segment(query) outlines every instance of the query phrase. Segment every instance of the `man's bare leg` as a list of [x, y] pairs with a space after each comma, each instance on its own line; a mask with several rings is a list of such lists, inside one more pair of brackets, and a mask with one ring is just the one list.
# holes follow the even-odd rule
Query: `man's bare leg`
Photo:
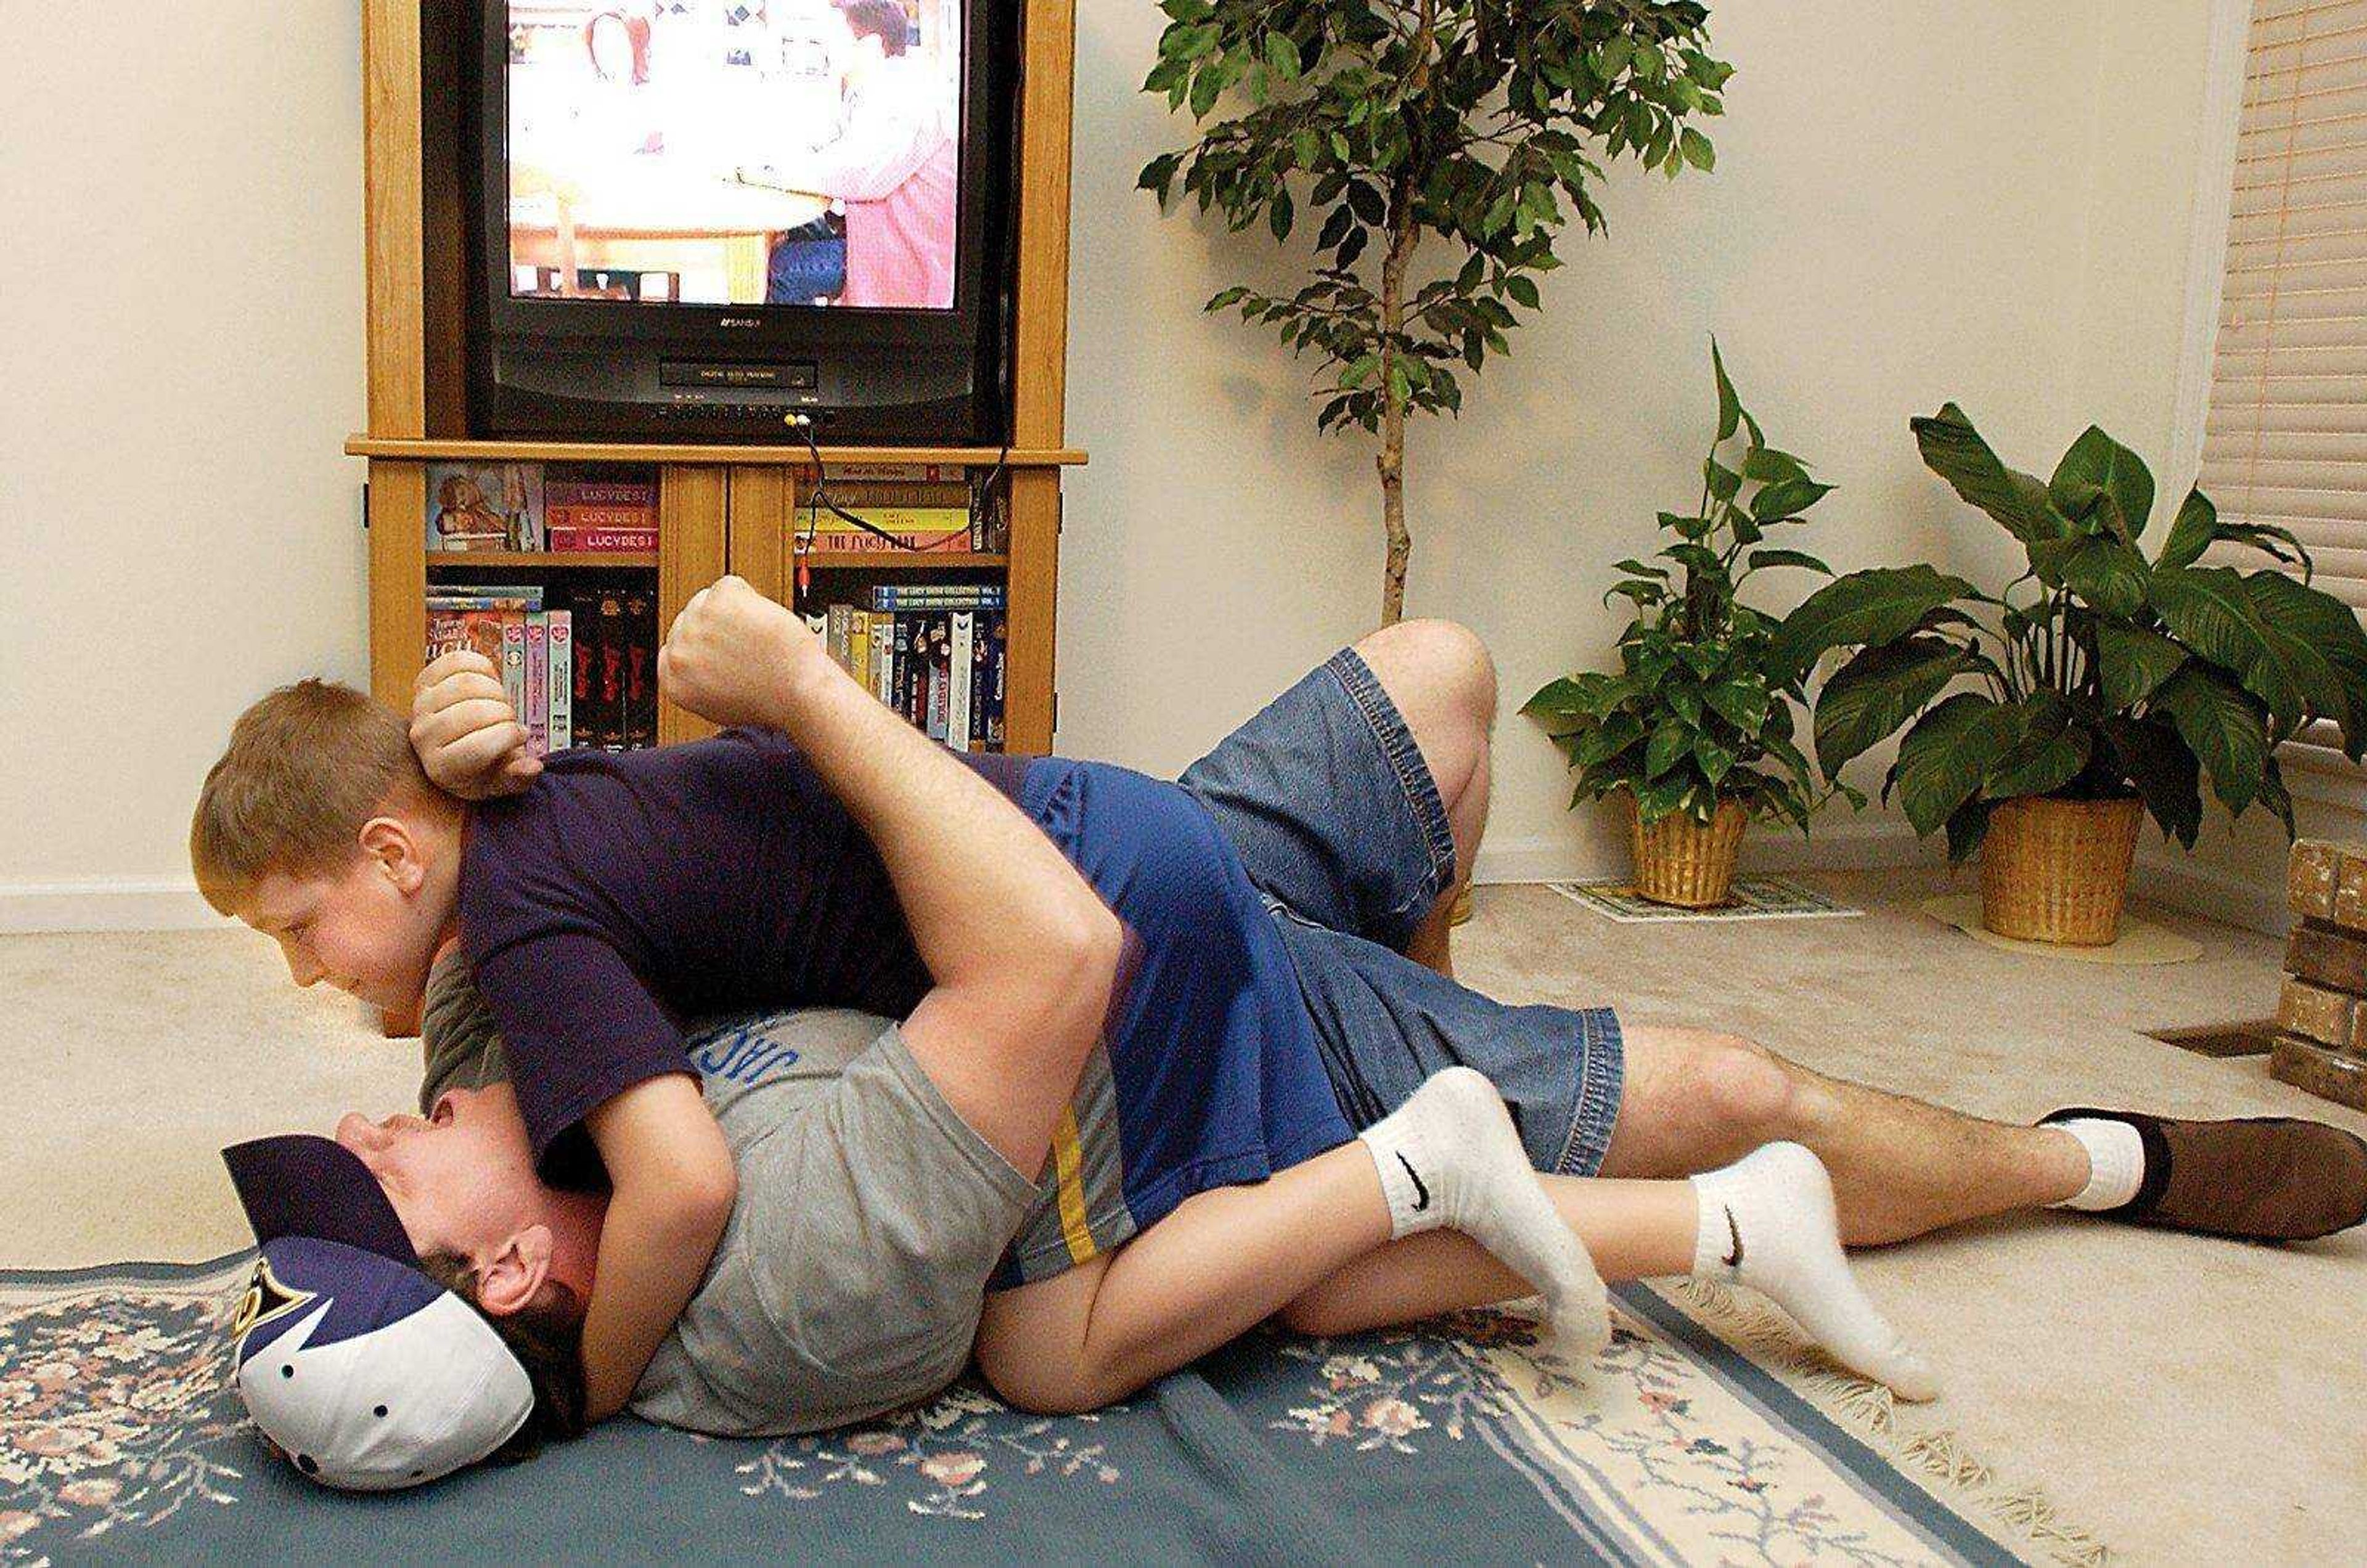
[[1354, 645], [1404, 718], [1439, 790], [1455, 841], [1456, 863], [1454, 880], [1408, 942], [1408, 955], [1452, 978], [1451, 909], [1457, 896], [1469, 883], [1487, 819], [1490, 784], [1489, 747], [1498, 698], [1494, 667], [1484, 642], [1467, 627], [1444, 620], [1405, 621], [1369, 635]]
[[2076, 1137], [2057, 1128], [2020, 1126], [1989, 1122], [1815, 1073], [1738, 1036], [1659, 1026], [1629, 1025], [1625, 1029], [1625, 1084], [1603, 1174], [1648, 1179], [1714, 1168], [1772, 1139], [1796, 1141], [1813, 1150], [1830, 1170], [1839, 1201], [1843, 1239], [1851, 1245], [1883, 1244], [1979, 1217], [2059, 1202], [2079, 1193], [2089, 1178], [2089, 1158]]

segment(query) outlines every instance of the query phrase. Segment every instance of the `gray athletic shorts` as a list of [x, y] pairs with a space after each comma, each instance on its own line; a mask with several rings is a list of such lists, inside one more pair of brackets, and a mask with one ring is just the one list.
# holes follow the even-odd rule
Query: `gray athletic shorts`
[[1505, 1095], [1535, 1168], [1562, 1174], [1594, 1175], [1608, 1147], [1623, 1087], [1620, 1024], [1611, 1010], [1506, 1005], [1467, 988], [1402, 955], [1419, 924], [1453, 882], [1456, 855], [1443, 796], [1405, 720], [1362, 657], [1347, 648], [1308, 675], [1186, 770], [1179, 782], [1203, 801], [1242, 858], [1291, 952], [1336, 1097], [1352, 1123], [1365, 1128], [1404, 1102], [1431, 1074], [1457, 1064], [1478, 1069]]

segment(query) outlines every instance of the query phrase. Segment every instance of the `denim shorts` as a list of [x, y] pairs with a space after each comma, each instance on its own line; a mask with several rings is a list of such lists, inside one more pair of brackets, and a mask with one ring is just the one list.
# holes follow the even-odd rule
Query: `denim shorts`
[[1403, 1103], [1430, 1075], [1463, 1064], [1487, 1076], [1504, 1096], [1535, 1169], [1562, 1174], [1594, 1175], [1608, 1147], [1623, 1086], [1621, 1028], [1612, 1010], [1503, 1005], [1403, 956], [1415, 930], [1454, 882], [1456, 854], [1444, 800], [1408, 725], [1368, 666], [1353, 649], [1342, 649], [1240, 727], [1179, 779], [1206, 807], [1242, 859], [1289, 949], [1342, 1111], [1361, 1130]]

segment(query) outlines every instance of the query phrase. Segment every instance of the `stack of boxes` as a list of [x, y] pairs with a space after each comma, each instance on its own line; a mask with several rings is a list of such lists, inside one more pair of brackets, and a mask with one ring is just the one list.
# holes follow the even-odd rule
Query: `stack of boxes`
[[2339, 1103], [2367, 1111], [2367, 844], [2306, 840], [2295, 844], [2289, 863], [2289, 901], [2299, 921], [2289, 938], [2284, 979], [2277, 1017], [2278, 1034], [2271, 1051], [2273, 1076]]

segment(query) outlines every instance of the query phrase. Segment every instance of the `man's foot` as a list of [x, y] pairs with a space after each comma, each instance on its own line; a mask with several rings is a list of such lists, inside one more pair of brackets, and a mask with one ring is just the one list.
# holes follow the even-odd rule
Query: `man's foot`
[[1843, 1254], [1831, 1179], [1812, 1151], [1794, 1142], [1766, 1145], [1734, 1164], [1691, 1179], [1700, 1203], [1693, 1278], [1749, 1286], [1776, 1302], [1806, 1335], [1849, 1370], [1889, 1386], [1900, 1397], [1920, 1403], [1937, 1397], [1938, 1378], [1928, 1361], [1909, 1347], [1863, 1293]]
[[1461, 1231], [1539, 1292], [1559, 1342], [1571, 1352], [1590, 1354], [1610, 1342], [1605, 1289], [1588, 1252], [1554, 1206], [1532, 1167], [1499, 1091], [1485, 1077], [1468, 1067], [1453, 1067], [1430, 1077], [1406, 1103], [1360, 1135], [1375, 1160], [1391, 1214], [1393, 1237], [1440, 1227]]
[[2208, 1235], [2264, 1241], [2303, 1240], [2321, 1236], [2367, 1222], [2367, 1141], [2339, 1128], [2301, 1119], [2265, 1118], [2217, 1121], [2177, 1120], [2123, 1111], [2075, 1108], [2056, 1111], [2040, 1124], [2106, 1122], [2134, 1130], [2143, 1158], [2134, 1196], [2114, 1206], [2095, 1211], [2113, 1217]]

